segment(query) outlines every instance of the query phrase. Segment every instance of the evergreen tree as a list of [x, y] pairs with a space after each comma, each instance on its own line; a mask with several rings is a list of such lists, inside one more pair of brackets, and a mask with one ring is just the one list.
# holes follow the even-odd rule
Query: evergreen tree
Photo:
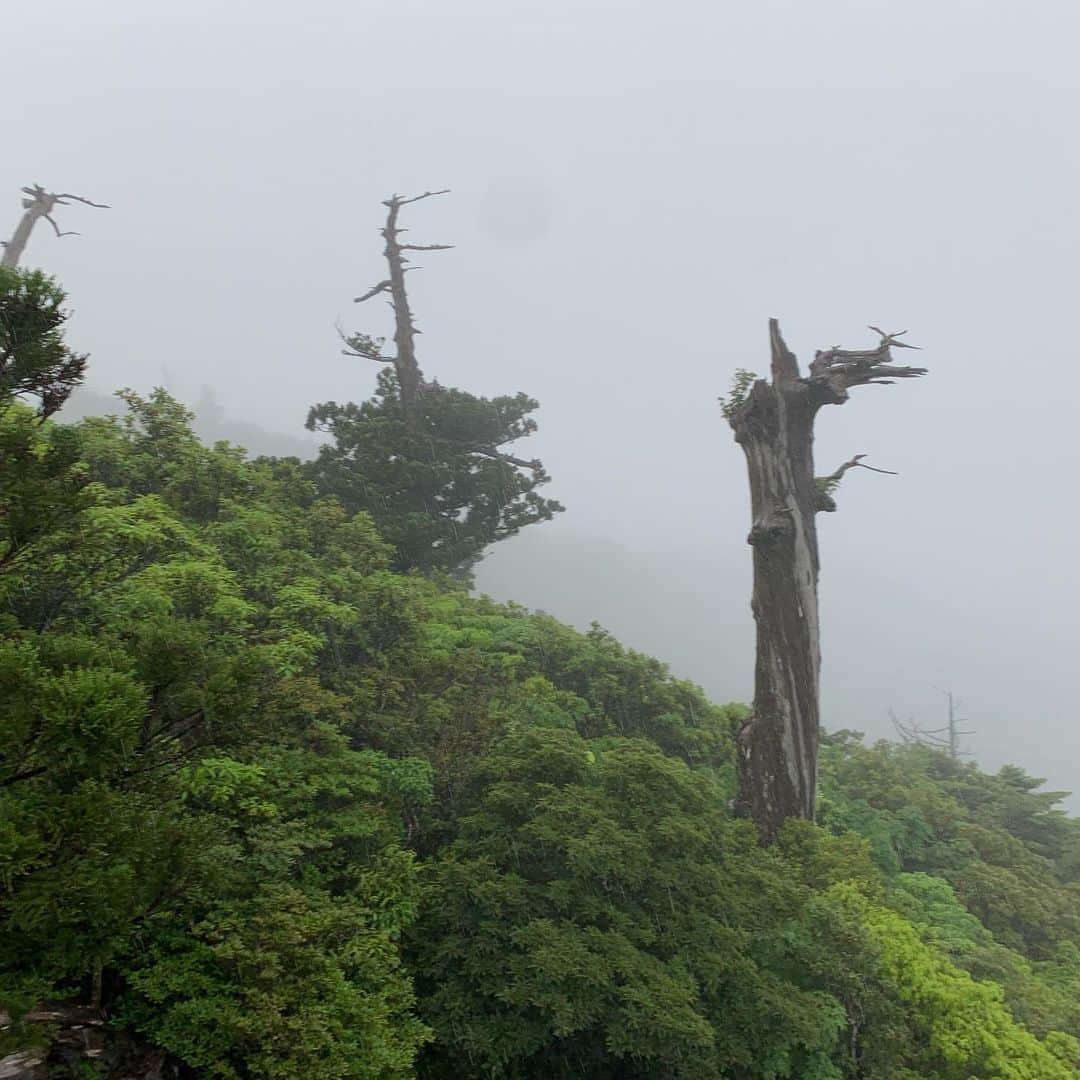
[[367, 510], [394, 548], [394, 568], [439, 571], [466, 578], [488, 545], [516, 534], [522, 527], [551, 519], [563, 506], [539, 495], [536, 489], [549, 480], [540, 460], [527, 460], [508, 452], [506, 447], [537, 430], [531, 415], [539, 404], [523, 393], [488, 399], [426, 380], [416, 359], [416, 328], [404, 283], [409, 261], [406, 251], [446, 249], [447, 245], [415, 245], [402, 242], [398, 216], [402, 206], [439, 194], [429, 192], [411, 199], [394, 196], [385, 202], [389, 212], [382, 232], [390, 276], [356, 299], [359, 303], [387, 293], [395, 316], [394, 355], [383, 355], [384, 340], [359, 333], [346, 337], [346, 354], [389, 366], [380, 376], [375, 397], [361, 405], [326, 402], [311, 408], [306, 426], [334, 437], [309, 468], [321, 491], [334, 494], [349, 510]]
[[[40, 422], [58, 411], [85, 375], [86, 357], [69, 349], [63, 331], [68, 315], [63, 306], [67, 295], [53, 280], [39, 271], [22, 271], [0, 266], [0, 573], [28, 551], [34, 540], [84, 507], [85, 469], [79, 465], [80, 448], [74, 432], [51, 426], [41, 431]], [[35, 400], [36, 411], [20, 400], [25, 396]]]
[[0, 266], [0, 405], [18, 396], [29, 395], [37, 399], [41, 414], [46, 418], [57, 411], [84, 377], [87, 358], [74, 352], [64, 342], [63, 327], [69, 315], [63, 307], [67, 295], [51, 278], [39, 271], [22, 271]]
[[550, 519], [563, 508], [535, 490], [549, 479], [540, 461], [524, 461], [499, 449], [537, 429], [529, 415], [538, 404], [523, 394], [487, 400], [437, 383], [426, 383], [415, 427], [410, 424], [395, 372], [382, 371], [374, 398], [359, 405], [327, 403], [312, 408], [307, 427], [332, 434], [334, 442], [321, 448], [318, 458], [307, 469], [321, 491], [334, 496], [350, 511], [367, 511], [394, 549], [393, 564], [396, 569], [440, 570], [465, 577], [490, 544], [514, 535], [523, 527]]

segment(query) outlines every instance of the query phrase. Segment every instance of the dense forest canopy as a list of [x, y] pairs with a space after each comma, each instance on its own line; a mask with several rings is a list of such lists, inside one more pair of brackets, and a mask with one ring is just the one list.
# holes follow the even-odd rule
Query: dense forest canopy
[[[4, 1054], [45, 1056], [60, 1075], [176, 1075], [234, 1078], [731, 1078], [735, 1080], [969, 1080], [974, 1077], [1066, 1080], [1080, 1069], [1080, 822], [1060, 811], [1060, 796], [1015, 766], [990, 774], [925, 747], [867, 743], [853, 731], [823, 737], [818, 822], [790, 821], [767, 849], [729, 807], [735, 789], [734, 740], [746, 708], [712, 703], [653, 659], [626, 649], [599, 626], [581, 634], [549, 617], [470, 595], [458, 580], [402, 568], [373, 517], [295, 458], [250, 458], [225, 441], [209, 447], [192, 432], [192, 415], [166, 392], [123, 393], [124, 415], [60, 423], [44, 415], [74, 381], [62, 336], [63, 293], [47, 279], [9, 271], [0, 280], [0, 320], [35, 296], [46, 318], [15, 340], [31, 383], [0, 382], [0, 963]], [[60, 1040], [44, 1004], [82, 1002], [108, 1019], [92, 1056]]]

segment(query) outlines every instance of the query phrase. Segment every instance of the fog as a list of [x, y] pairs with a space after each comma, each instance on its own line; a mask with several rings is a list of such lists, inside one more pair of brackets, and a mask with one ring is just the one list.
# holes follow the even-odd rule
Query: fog
[[457, 245], [426, 256], [410, 280], [425, 373], [483, 395], [525, 390], [543, 403], [526, 456], [541, 455], [566, 514], [496, 549], [479, 570], [478, 587], [584, 625], [594, 618], [726, 701], [750, 696], [752, 667], [746, 467], [716, 404], [736, 368], [767, 365], [766, 318], [775, 315], [804, 363], [817, 347], [873, 345], [866, 323], [909, 331], [931, 373], [921, 381], [855, 390], [849, 404], [821, 412], [816, 450], [820, 473], [859, 453], [898, 476], [850, 472], [838, 494], [839, 513], [820, 517], [824, 719], [827, 726], [890, 735], [888, 708], [934, 727], [943, 718], [942, 689], [955, 690], [974, 734], [964, 741], [985, 768], [1013, 760], [1057, 788], [1080, 789], [1074, 653], [1078, 639], [1075, 474], [1080, 365], [1071, 329], [1078, 284], [1080, 145], [1077, 140], [1079, 7], [1067, 2], [819, 0], [815, 3], [439, 0], [188, 3], [39, 0], [5, 5], [1, 18], [0, 234], [16, 224], [19, 187], [34, 182], [111, 204], [111, 210], [66, 207], [58, 221], [82, 237], [34, 233], [24, 261], [55, 273], [72, 294], [71, 341], [90, 353], [93, 391], [164, 384], [193, 404], [208, 385], [227, 415], [301, 441], [309, 403], [367, 397], [377, 370], [340, 354], [334, 324], [386, 334], [390, 312], [350, 300], [383, 277], [378, 232], [387, 195], [450, 187], [452, 194], [405, 208], [412, 242]]

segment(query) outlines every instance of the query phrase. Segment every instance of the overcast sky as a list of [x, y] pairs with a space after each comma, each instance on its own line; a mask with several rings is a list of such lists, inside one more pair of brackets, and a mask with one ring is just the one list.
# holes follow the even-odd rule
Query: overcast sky
[[[671, 612], [715, 604], [717, 655], [683, 671], [723, 698], [747, 697], [751, 685], [745, 466], [715, 403], [735, 368], [767, 365], [766, 318], [775, 315], [802, 361], [818, 347], [872, 345], [865, 323], [910, 331], [932, 373], [923, 381], [854, 391], [850, 403], [819, 415], [817, 453], [821, 473], [858, 452], [901, 475], [848, 474], [837, 514], [821, 517], [825, 723], [886, 734], [888, 706], [931, 722], [945, 687], [965, 697], [980, 763], [1016, 761], [1057, 787], [1080, 788], [1076, 462], [1080, 353], [1073, 336], [1080, 268], [1078, 109], [1080, 6], [1060, 0], [765, 0], [641, 3], [630, 0], [311, 0], [303, 5], [272, 0], [7, 0], [1, 11], [0, 231], [15, 225], [20, 185], [35, 182], [112, 204], [110, 211], [69, 207], [59, 220], [82, 237], [34, 236], [25, 261], [57, 273], [72, 294], [74, 344], [92, 352], [92, 386], [148, 388], [164, 379], [190, 401], [209, 383], [229, 412], [296, 433], [311, 402], [366, 396], [375, 371], [339, 356], [333, 324], [385, 333], [389, 312], [349, 301], [383, 276], [377, 231], [387, 194], [450, 187], [454, 194], [407, 208], [412, 241], [454, 243], [411, 278], [426, 374], [483, 394], [526, 390], [543, 402], [536, 445], [554, 479], [547, 491], [569, 507], [545, 542], [617, 542], [662, 576], [665, 558], [682, 564], [659, 624], [679, 627]], [[494, 555], [486, 575], [544, 607], [544, 550], [524, 537]], [[614, 627], [664, 653], [644, 627]], [[700, 591], [684, 584], [688, 565], [704, 577]]]

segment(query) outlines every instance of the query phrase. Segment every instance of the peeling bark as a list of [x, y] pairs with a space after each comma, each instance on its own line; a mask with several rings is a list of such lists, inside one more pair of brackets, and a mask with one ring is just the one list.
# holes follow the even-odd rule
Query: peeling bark
[[801, 375], [795, 356], [786, 347], [776, 320], [770, 320], [771, 378], [755, 381], [745, 400], [730, 412], [730, 423], [747, 459], [750, 486], [752, 525], [747, 541], [753, 548], [753, 612], [756, 624], [755, 694], [752, 713], [737, 736], [738, 791], [735, 811], [754, 819], [763, 843], [771, 842], [786, 818], [813, 820], [816, 794], [820, 660], [818, 593], [819, 559], [815, 515], [836, 509], [831, 493], [847, 469], [863, 466], [860, 454], [825, 478], [814, 478], [813, 430], [816, 413], [824, 404], [843, 404], [851, 387], [920, 376], [927, 369], [892, 365], [892, 347], [913, 348], [882, 332], [878, 348], [858, 351], [834, 349], [818, 351], [806, 377]]

